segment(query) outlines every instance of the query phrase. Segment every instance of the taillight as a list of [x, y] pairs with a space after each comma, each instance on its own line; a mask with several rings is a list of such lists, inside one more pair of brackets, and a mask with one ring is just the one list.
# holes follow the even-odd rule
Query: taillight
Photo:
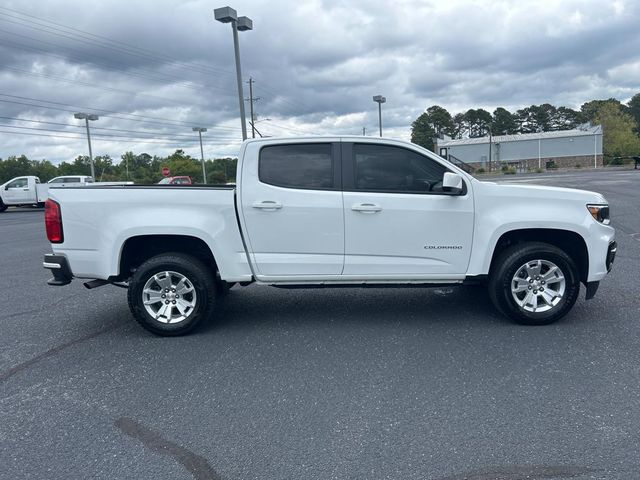
[[52, 243], [62, 243], [64, 239], [61, 215], [61, 209], [59, 204], [51, 199], [47, 199], [45, 203], [45, 226], [48, 240]]

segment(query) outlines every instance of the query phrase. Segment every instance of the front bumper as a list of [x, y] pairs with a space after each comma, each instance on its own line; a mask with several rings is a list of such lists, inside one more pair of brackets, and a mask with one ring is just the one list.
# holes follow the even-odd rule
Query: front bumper
[[54, 277], [47, 281], [48, 284], [54, 286], [63, 286], [68, 284], [73, 280], [73, 276], [66, 257], [62, 255], [50, 254], [45, 254], [44, 258], [43, 267], [51, 271]]

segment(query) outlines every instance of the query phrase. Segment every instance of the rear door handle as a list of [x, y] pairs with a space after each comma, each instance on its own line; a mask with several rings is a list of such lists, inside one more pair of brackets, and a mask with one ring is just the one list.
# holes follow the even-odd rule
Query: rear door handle
[[274, 210], [281, 209], [283, 206], [281, 202], [268, 200], [264, 200], [262, 201], [257, 201], [252, 204], [252, 207], [257, 209], [270, 210]]
[[379, 205], [371, 203], [358, 203], [360, 204], [355, 204], [351, 207], [353, 211], [361, 212], [362, 213], [373, 213], [380, 212], [383, 208]]

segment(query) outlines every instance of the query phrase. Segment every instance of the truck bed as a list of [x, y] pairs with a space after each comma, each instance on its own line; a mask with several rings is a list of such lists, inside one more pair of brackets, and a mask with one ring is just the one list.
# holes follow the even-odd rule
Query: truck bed
[[231, 280], [242, 281], [252, 278], [236, 217], [234, 186], [220, 186], [188, 185], [182, 186], [148, 185], [104, 186], [93, 185], [84, 187], [50, 189], [49, 198], [61, 204], [64, 233], [64, 243], [52, 245], [54, 253], [66, 256], [74, 276], [78, 278], [91, 278], [106, 279], [118, 274], [122, 249], [127, 239], [149, 235], [180, 235], [202, 239], [214, 251], [224, 252], [219, 261], [218, 270]]

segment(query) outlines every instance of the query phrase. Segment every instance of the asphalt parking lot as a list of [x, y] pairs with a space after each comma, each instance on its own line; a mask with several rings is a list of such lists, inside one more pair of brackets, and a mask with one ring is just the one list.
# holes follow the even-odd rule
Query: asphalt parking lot
[[631, 479], [640, 477], [640, 275], [640, 224], [640, 171], [577, 172], [498, 179], [502, 180], [592, 189], [607, 195], [620, 249], [613, 270], [593, 300], [586, 302], [583, 294], [571, 313], [560, 323], [545, 327], [515, 326], [495, 312], [482, 288], [280, 290], [261, 286], [236, 287], [218, 304], [219, 317], [185, 338], [158, 338], [141, 329], [128, 313], [125, 290], [109, 286], [89, 291], [78, 282], [62, 288], [47, 287], [48, 273], [41, 268], [42, 255], [50, 250], [44, 235], [42, 210], [12, 209], [0, 215], [0, 290], [3, 296], [0, 321], [0, 479], [104, 478], [239, 479], [432, 479], [436, 480], [551, 479]]

